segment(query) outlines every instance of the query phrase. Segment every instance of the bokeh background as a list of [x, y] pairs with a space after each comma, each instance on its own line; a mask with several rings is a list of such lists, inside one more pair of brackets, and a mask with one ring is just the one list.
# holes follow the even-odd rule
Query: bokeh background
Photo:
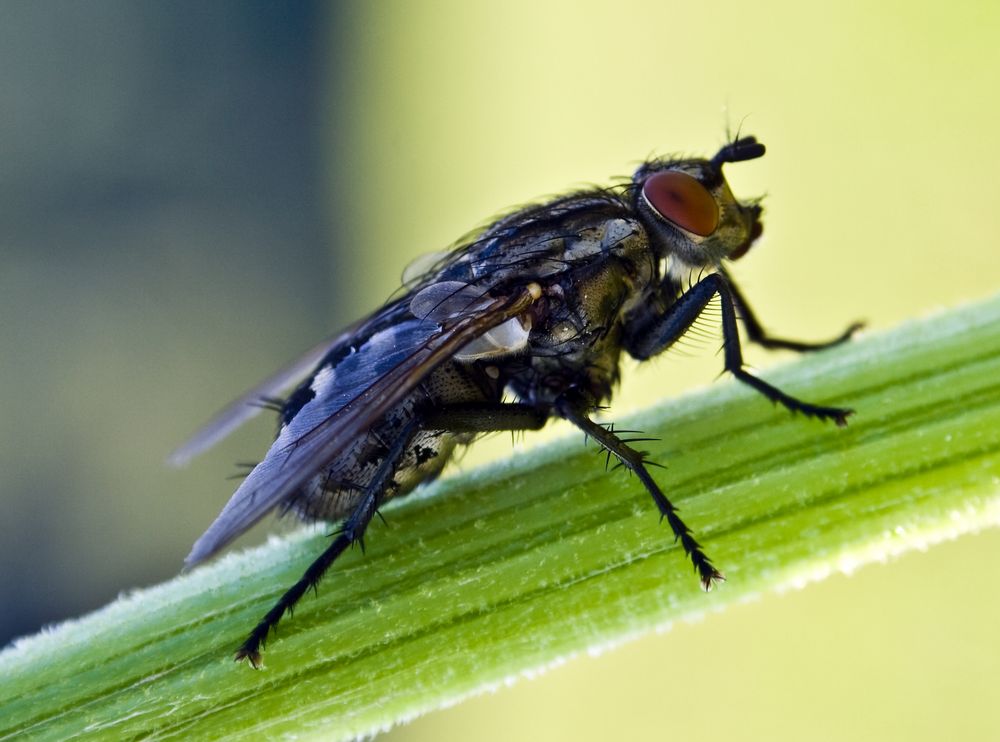
[[[235, 464], [261, 455], [273, 425], [262, 419], [184, 471], [164, 468], [164, 455], [219, 406], [325, 334], [378, 305], [396, 287], [403, 266], [418, 254], [440, 249], [502, 208], [581, 183], [603, 183], [652, 153], [712, 153], [725, 139], [727, 127], [758, 135], [769, 147], [766, 158], [728, 170], [737, 195], [766, 195], [766, 237], [734, 271], [767, 325], [791, 336], [827, 337], [858, 317], [876, 329], [1000, 290], [1000, 98], [1000, 5], [981, 1], [943, 3], [651, 2], [581, 3], [360, 2], [344, 3], [49, 1], [9, 0], [0, 9], [0, 643], [101, 605], [123, 590], [173, 577], [189, 547], [232, 492]], [[669, 738], [698, 739], [996, 739], [1000, 733], [995, 704], [1000, 681], [1000, 533], [992, 531], [684, 625], [435, 714], [391, 733], [396, 740]], [[642, 368], [629, 366], [615, 410], [624, 412], [715, 378], [721, 365], [711, 345], [690, 357], [675, 353]], [[503, 436], [477, 446], [459, 466], [510, 453]], [[246, 545], [288, 525], [271, 523], [242, 540]], [[751, 350], [749, 360], [759, 368], [783, 358]]]

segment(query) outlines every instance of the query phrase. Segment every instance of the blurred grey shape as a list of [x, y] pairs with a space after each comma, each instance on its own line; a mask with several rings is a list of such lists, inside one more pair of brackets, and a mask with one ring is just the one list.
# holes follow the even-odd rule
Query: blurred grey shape
[[322, 111], [327, 92], [324, 24], [336, 22], [337, 9], [314, 2], [45, 2], [19, 1], [0, 5], [0, 500], [4, 509], [0, 519], [0, 645], [43, 624], [101, 606], [123, 588], [157, 581], [176, 573], [191, 539], [218, 508], [218, 492], [184, 490], [160, 468], [163, 456], [205, 417], [278, 361], [329, 332], [331, 259], [325, 228]]

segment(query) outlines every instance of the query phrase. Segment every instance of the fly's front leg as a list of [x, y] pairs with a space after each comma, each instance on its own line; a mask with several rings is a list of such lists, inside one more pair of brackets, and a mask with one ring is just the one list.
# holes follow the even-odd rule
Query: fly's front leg
[[257, 625], [235, 654], [235, 661], [247, 659], [254, 668], [259, 668], [261, 660], [260, 650], [264, 645], [270, 632], [278, 623], [286, 612], [290, 610], [310, 588], [315, 589], [323, 575], [340, 554], [356, 542], [361, 543], [366, 529], [381, 503], [386, 489], [417, 428], [418, 420], [411, 420], [393, 442], [369, 483], [365, 486], [363, 496], [351, 514], [343, 523], [330, 545], [307, 569], [301, 578], [280, 597], [278, 601]]
[[633, 332], [629, 338], [628, 350], [637, 359], [644, 360], [664, 350], [680, 338], [696, 320], [714, 296], [718, 294], [721, 306], [725, 369], [742, 382], [754, 388], [773, 402], [781, 404], [792, 412], [800, 412], [807, 416], [833, 420], [839, 426], [846, 426], [846, 418], [854, 412], [849, 409], [820, 406], [798, 400], [746, 371], [743, 367], [743, 362], [732, 289], [722, 274], [713, 273], [705, 277], [668, 307], [663, 315], [646, 324], [640, 333]]
[[661, 514], [661, 519], [666, 519], [671, 527], [675, 537], [691, 560], [705, 590], [709, 590], [715, 582], [723, 580], [723, 575], [715, 568], [673, 506], [649, 473], [644, 462], [644, 455], [630, 447], [610, 430], [592, 421], [579, 406], [563, 400], [556, 405], [556, 412], [599, 443], [603, 448], [618, 458], [622, 464], [635, 473], [652, 497]]
[[852, 324], [839, 336], [831, 340], [823, 342], [805, 342], [774, 337], [767, 333], [743, 295], [728, 275], [724, 273], [731, 295], [733, 303], [746, 331], [748, 340], [769, 349], [784, 349], [800, 352], [807, 352], [820, 350], [835, 346], [847, 341], [859, 330], [865, 325], [861, 322], [856, 322]]

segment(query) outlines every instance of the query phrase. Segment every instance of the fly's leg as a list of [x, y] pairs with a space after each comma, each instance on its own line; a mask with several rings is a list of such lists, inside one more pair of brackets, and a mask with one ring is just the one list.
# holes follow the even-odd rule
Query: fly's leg
[[[724, 577], [713, 566], [690, 531], [649, 473], [641, 453], [631, 448], [612, 432], [592, 421], [576, 407], [565, 401], [556, 405], [556, 412], [582, 430], [634, 472], [652, 496], [663, 517], [667, 520], [698, 573], [703, 586], [706, 590]], [[529, 404], [466, 404], [449, 406], [436, 411], [424, 418], [426, 428], [439, 428], [457, 432], [492, 432], [504, 430], [537, 430], [546, 423], [547, 413]]]
[[800, 352], [807, 352], [821, 350], [841, 344], [847, 341], [859, 330], [865, 325], [861, 322], [856, 322], [852, 324], [839, 336], [831, 340], [823, 342], [806, 342], [779, 338], [769, 335], [757, 318], [743, 295], [727, 274], [726, 278], [733, 303], [746, 331], [748, 340], [769, 349], [784, 349]]
[[744, 369], [732, 289], [724, 276], [714, 273], [705, 277], [670, 306], [663, 315], [649, 324], [640, 338], [633, 338], [628, 351], [639, 360], [644, 360], [667, 348], [680, 338], [696, 320], [713, 297], [718, 293], [721, 306], [725, 369], [741, 382], [751, 386], [773, 402], [781, 404], [792, 412], [800, 412], [807, 416], [832, 420], [839, 426], [846, 426], [846, 419], [854, 410], [815, 405], [794, 398], [748, 372]]
[[[366, 487], [364, 497], [346, 520], [332, 543], [308, 568], [301, 579], [287, 591], [257, 625], [235, 655], [236, 660], [247, 659], [255, 669], [260, 666], [260, 652], [271, 630], [310, 588], [314, 588], [335, 559], [355, 542], [361, 542], [365, 531], [380, 505], [384, 491], [399, 463], [416, 429], [419, 420], [414, 420], [402, 431], [390, 448], [371, 481]], [[459, 404], [431, 411], [419, 419], [422, 429], [440, 429], [455, 432], [490, 432], [506, 430], [539, 430], [545, 423], [547, 414], [529, 404]]]
[[548, 416], [544, 411], [532, 405], [519, 403], [469, 403], [467, 404], [456, 404], [440, 408], [424, 415], [423, 424], [426, 429], [439, 430], [446, 430], [457, 433], [483, 433], [505, 431], [538, 430], [544, 426]]
[[370, 483], [365, 487], [364, 496], [349, 517], [345, 520], [328, 548], [309, 566], [298, 582], [285, 592], [257, 625], [236, 652], [234, 659], [238, 661], [247, 659], [255, 669], [261, 666], [261, 651], [271, 630], [276, 626], [286, 612], [290, 610], [310, 588], [315, 589], [322, 576], [340, 554], [356, 542], [361, 543], [366, 529], [382, 501], [382, 497], [416, 429], [417, 420], [412, 420], [400, 433], [384, 457]]
[[661, 520], [666, 519], [674, 533], [675, 541], [679, 541], [699, 575], [702, 586], [706, 591], [711, 589], [713, 584], [724, 579], [723, 575], [715, 568], [673, 506], [652, 477], [646, 467], [643, 454], [631, 448], [610, 430], [594, 422], [577, 406], [565, 401], [556, 404], [556, 412], [596, 441], [606, 450], [617, 457], [622, 464], [635, 473], [652, 497], [661, 514]]

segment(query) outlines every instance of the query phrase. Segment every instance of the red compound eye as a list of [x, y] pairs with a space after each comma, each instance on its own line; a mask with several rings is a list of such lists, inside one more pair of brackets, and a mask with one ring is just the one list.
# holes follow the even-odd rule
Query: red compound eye
[[642, 193], [647, 202], [660, 216], [686, 231], [703, 237], [711, 235], [719, 225], [719, 208], [714, 198], [704, 186], [695, 178], [685, 173], [677, 171], [664, 171], [655, 174], [644, 181]]

